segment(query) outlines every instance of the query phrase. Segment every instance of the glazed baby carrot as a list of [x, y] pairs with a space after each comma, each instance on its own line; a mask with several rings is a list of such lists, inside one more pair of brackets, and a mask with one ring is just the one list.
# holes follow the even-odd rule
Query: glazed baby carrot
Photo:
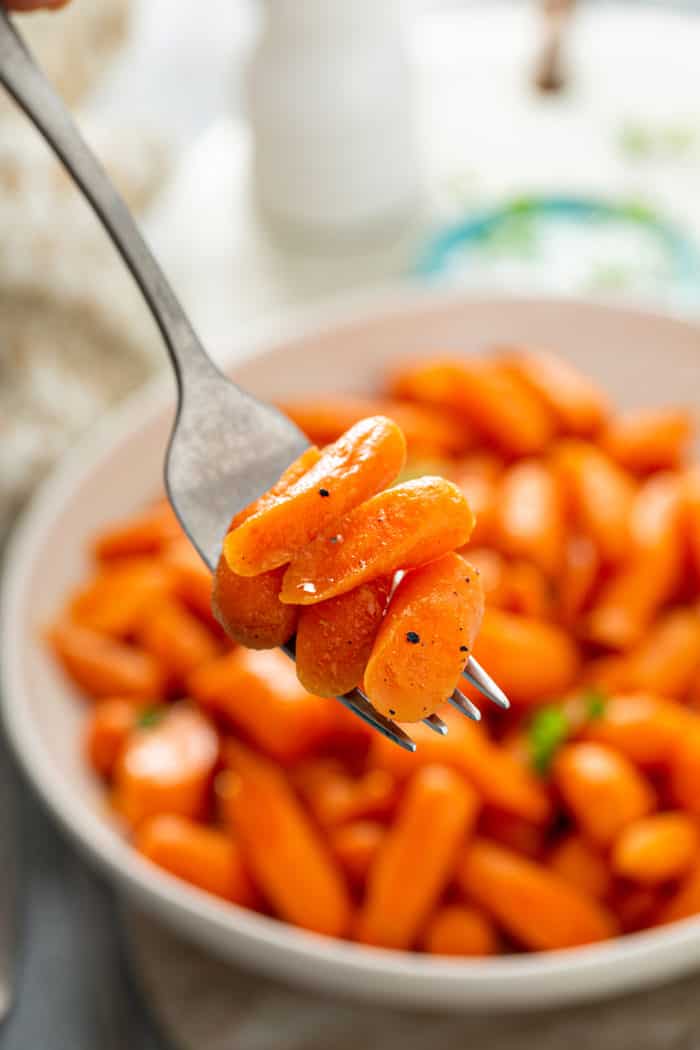
[[411, 359], [403, 361], [390, 372], [387, 381], [387, 390], [392, 397], [440, 407], [447, 406], [458, 408], [458, 398], [456, 391], [463, 380], [462, 359], [454, 356]]
[[669, 764], [671, 774], [670, 785], [672, 796], [680, 807], [696, 815], [700, 815], [700, 727], [695, 719], [689, 720], [684, 732], [680, 736], [670, 757]]
[[492, 806], [485, 806], [481, 813], [478, 828], [478, 833], [516, 852], [535, 858], [542, 856], [549, 829], [540, 822], [536, 823]]
[[487, 608], [474, 647], [475, 656], [500, 685], [514, 704], [533, 705], [566, 692], [573, 684], [579, 669], [579, 658], [576, 645], [565, 631], [556, 625], [539, 620], [516, 615], [499, 609]]
[[431, 954], [463, 956], [486, 956], [495, 954], [499, 947], [499, 939], [496, 930], [487, 915], [475, 908], [462, 905], [447, 905], [436, 910], [426, 928], [422, 940], [424, 950]]
[[454, 478], [455, 482], [464, 494], [475, 517], [474, 531], [471, 539], [474, 544], [487, 544], [492, 541], [496, 524], [498, 481], [503, 469], [502, 461], [492, 453], [473, 454], [460, 462], [459, 469]]
[[313, 604], [346, 592], [359, 585], [400, 568], [409, 569], [438, 558], [467, 543], [473, 527], [473, 515], [463, 495], [455, 485], [442, 478], [429, 476], [394, 486], [361, 504], [336, 523], [334, 531], [319, 536], [293, 559], [285, 574], [281, 595], [282, 601], [304, 605]]
[[452, 412], [445, 406], [435, 407], [386, 398], [340, 397], [329, 395], [283, 402], [280, 407], [314, 443], [322, 446], [335, 441], [349, 428], [363, 419], [380, 415], [392, 419], [403, 431], [410, 455], [433, 456], [451, 456], [463, 454], [474, 444], [474, 436], [464, 419]]
[[[296, 661], [298, 678], [307, 690], [322, 696], [333, 697], [345, 694], [360, 684], [386, 608], [393, 579], [391, 574], [362, 584], [350, 591], [316, 605], [304, 607], [299, 617], [296, 639]], [[288, 610], [295, 607], [282, 605]]]
[[369, 873], [366, 897], [358, 918], [356, 937], [360, 942], [394, 948], [408, 948], [412, 946], [450, 877], [458, 848], [473, 826], [479, 803], [474, 792], [458, 774], [442, 766], [426, 766], [416, 771], [407, 788], [395, 822], [387, 833]]
[[172, 540], [181, 535], [181, 528], [172, 509], [167, 501], [163, 500], [145, 512], [101, 531], [94, 542], [94, 553], [99, 560], [106, 560], [152, 554], [160, 551]]
[[579, 742], [566, 745], [555, 756], [553, 767], [554, 782], [562, 797], [565, 807], [572, 813], [585, 835], [602, 848], [609, 846], [627, 825], [649, 814], [655, 807], [655, 796], [651, 787], [626, 757], [602, 745], [590, 742]]
[[605, 586], [590, 615], [589, 636], [596, 642], [615, 648], [627, 648], [641, 639], [661, 605], [672, 597], [680, 582], [684, 562], [685, 548], [682, 526], [682, 494], [678, 476], [665, 473], [655, 475], [641, 486], [636, 495], [631, 512], [630, 529], [630, 548], [623, 565]]
[[647, 473], [658, 470], [679, 468], [684, 460], [692, 435], [692, 421], [688, 411], [672, 408], [646, 408], [620, 413], [610, 421], [601, 439], [602, 446], [609, 455], [624, 468], [635, 473]]
[[509, 611], [531, 618], [540, 619], [552, 618], [553, 608], [553, 598], [550, 583], [540, 569], [531, 562], [520, 560], [511, 563], [507, 566], [503, 607]]
[[188, 677], [188, 692], [200, 706], [222, 719], [228, 725], [243, 731], [255, 744], [272, 757], [284, 763], [296, 760], [311, 752], [321, 741], [329, 737], [335, 724], [336, 702], [306, 693], [297, 679], [293, 662], [279, 650], [263, 652], [240, 649], [200, 667]]
[[589, 537], [574, 533], [567, 538], [565, 545], [562, 570], [558, 583], [557, 600], [559, 615], [563, 624], [570, 628], [575, 625], [591, 600], [600, 572], [600, 558], [595, 544]]
[[700, 667], [700, 613], [694, 608], [680, 608], [666, 613], [657, 620], [640, 643], [628, 656], [628, 679], [630, 688], [676, 699], [683, 699], [690, 689]]
[[341, 872], [326, 843], [310, 821], [283, 773], [270, 762], [237, 743], [229, 742], [227, 756], [231, 769], [221, 787], [222, 801], [225, 817], [234, 830], [245, 862], [265, 896], [279, 916], [304, 928], [331, 936], [341, 936], [347, 932], [350, 918], [350, 900]]
[[674, 755], [680, 741], [687, 733], [693, 723], [688, 711], [679, 705], [652, 695], [639, 694], [612, 696], [606, 702], [600, 717], [586, 723], [582, 733], [588, 739], [606, 745], [625, 756], [643, 769], [665, 766]]
[[389, 388], [395, 396], [430, 403], [444, 405], [457, 410], [484, 439], [509, 455], [527, 455], [542, 451], [552, 437], [554, 421], [552, 413], [541, 398], [499, 362], [470, 356], [414, 362], [395, 374]]
[[612, 885], [612, 876], [604, 855], [596, 850], [583, 836], [571, 832], [555, 846], [547, 858], [548, 866], [557, 874], [593, 899], [605, 899]]
[[126, 639], [140, 627], [147, 612], [155, 601], [165, 599], [174, 591], [175, 579], [169, 569], [153, 558], [140, 557], [132, 559], [120, 559], [108, 564], [88, 585], [80, 590], [70, 602], [69, 615], [77, 623], [94, 631], [119, 639]]
[[269, 501], [229, 532], [224, 545], [224, 553], [230, 568], [239, 575], [254, 576], [284, 564], [306, 545], [355, 506], [378, 492], [395, 479], [405, 462], [405, 439], [395, 423], [381, 416], [364, 420], [354, 426], [334, 444], [325, 449], [316, 463], [273, 501]]
[[561, 443], [554, 451], [554, 463], [562, 482], [564, 494], [574, 518], [580, 529], [594, 541], [604, 562], [617, 565], [627, 553], [629, 540], [629, 523], [634, 493], [633, 481], [623, 470], [596, 447], [581, 441], [570, 440]]
[[155, 864], [172, 874], [208, 892], [248, 908], [256, 906], [256, 893], [241, 860], [240, 849], [232, 837], [221, 830], [204, 826], [184, 817], [173, 815], [160, 815], [148, 819], [137, 828], [134, 837], [134, 848]]
[[122, 699], [107, 699], [97, 702], [89, 713], [84, 739], [85, 754], [92, 768], [101, 776], [107, 778], [111, 776], [120, 754], [138, 720], [139, 710], [133, 701]]
[[279, 597], [285, 570], [284, 566], [253, 577], [238, 576], [229, 567], [223, 555], [216, 570], [211, 598], [212, 610], [217, 621], [232, 639], [249, 649], [269, 649], [284, 645], [292, 636], [297, 628], [299, 611], [295, 606], [282, 604]]
[[[285, 644], [295, 632], [298, 620], [298, 609], [281, 604], [279, 598], [284, 570], [282, 566], [252, 577], [240, 576], [232, 571], [223, 552], [217, 566], [210, 598], [211, 608], [217, 620], [229, 636], [247, 648], [258, 649], [274, 648]], [[256, 514], [265, 512], [312, 468], [320, 458], [319, 450], [313, 447], [306, 450], [282, 475], [277, 483], [253, 504], [235, 516], [229, 528], [234, 529]]]
[[700, 580], [700, 468], [696, 466], [688, 472], [682, 480], [684, 515], [684, 522], [688, 545], [696, 582]]
[[370, 769], [358, 776], [350, 775], [339, 760], [330, 757], [313, 759], [302, 763], [291, 772], [292, 781], [320, 826], [331, 827], [351, 821], [374, 817], [388, 817], [395, 807], [398, 796], [396, 779], [386, 770]]
[[503, 556], [498, 552], [486, 547], [470, 547], [464, 551], [471, 564], [478, 570], [481, 583], [484, 591], [485, 601], [488, 606], [504, 607], [508, 601], [507, 563]]
[[503, 476], [497, 490], [496, 505], [495, 545], [508, 556], [526, 558], [550, 577], [556, 576], [561, 568], [564, 553], [565, 535], [564, 507], [558, 480], [552, 470], [538, 460], [522, 460], [509, 468]]
[[192, 613], [180, 604], [172, 600], [165, 599], [152, 604], [137, 633], [138, 640], [144, 652], [149, 653], [167, 670], [168, 682], [177, 694], [182, 696], [182, 689], [188, 675], [199, 666], [214, 659], [220, 653], [220, 644], [207, 627]]
[[148, 817], [163, 814], [173, 814], [193, 819], [201, 819], [206, 813], [209, 791], [219, 751], [218, 737], [212, 725], [202, 714], [185, 705], [177, 705], [166, 710], [155, 722], [136, 729], [121, 751], [114, 773], [113, 805], [120, 817], [132, 828]]
[[466, 356], [460, 363], [451, 401], [467, 418], [477, 431], [490, 443], [507, 455], [526, 456], [542, 452], [554, 435], [554, 419], [551, 410], [522, 380], [496, 361]]
[[406, 574], [397, 586], [377, 635], [365, 672], [364, 683], [373, 704], [379, 711], [404, 722], [419, 721], [449, 699], [458, 684], [480, 625], [484, 609], [484, 594], [475, 568], [454, 552]]
[[543, 865], [482, 839], [476, 839], [467, 849], [458, 864], [457, 881], [464, 893], [494, 919], [497, 924], [520, 944], [532, 950], [551, 950], [577, 946], [605, 939], [615, 934], [614, 918], [602, 905]]
[[96, 698], [119, 696], [144, 701], [157, 701], [164, 695], [165, 675], [161, 664], [149, 654], [66, 620], [55, 623], [49, 632], [48, 639], [56, 656], [72, 679], [86, 695]]
[[417, 764], [442, 763], [461, 772], [474, 787], [484, 803], [537, 825], [545, 825], [551, 817], [551, 804], [542, 782], [519, 758], [490, 741], [483, 728], [469, 721], [451, 708], [441, 709], [441, 718], [448, 724], [449, 733], [442, 739], [421, 724], [412, 725], [411, 734], [417, 745], [417, 752], [411, 756], [377, 734], [372, 734], [370, 746], [370, 765], [385, 769], [399, 780], [405, 780], [415, 769]]
[[548, 352], [519, 349], [500, 350], [499, 359], [508, 370], [542, 399], [554, 415], [562, 432], [578, 436], [587, 437], [598, 432], [609, 414], [608, 399], [600, 388], [562, 357]]
[[186, 606], [212, 626], [214, 622], [211, 610], [212, 574], [188, 539], [183, 536], [169, 543], [162, 553], [161, 564], [166, 568], [173, 580], [173, 590], [176, 597]]
[[700, 843], [696, 823], [688, 814], [669, 812], [650, 815], [628, 825], [615, 840], [611, 855], [611, 865], [616, 874], [642, 884], [656, 885], [685, 875], [697, 858]]
[[333, 853], [351, 885], [356, 888], [364, 887], [369, 872], [386, 835], [386, 826], [377, 821], [367, 820], [357, 820], [334, 829], [331, 833], [330, 842]]

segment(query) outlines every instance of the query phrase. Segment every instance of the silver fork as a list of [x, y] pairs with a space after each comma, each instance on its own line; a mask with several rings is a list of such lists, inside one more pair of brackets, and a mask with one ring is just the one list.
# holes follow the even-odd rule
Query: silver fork
[[[300, 430], [274, 407], [261, 402], [228, 380], [215, 366], [196, 335], [174, 293], [142, 237], [129, 210], [81, 136], [68, 111], [44, 77], [9, 17], [0, 11], [0, 80], [51, 146], [94, 209], [140, 289], [162, 334], [176, 377], [178, 397], [177, 414], [166, 457], [165, 476], [168, 497], [188, 537], [212, 571], [216, 566], [225, 532], [232, 515], [249, 504], [277, 481], [284, 470], [309, 444]], [[401, 747], [413, 751], [416, 745], [401, 727], [378, 712], [358, 688], [338, 700]], [[502, 708], [508, 707], [508, 699], [471, 656], [463, 673], [482, 694]], [[480, 719], [478, 708], [457, 689], [449, 701], [470, 719]], [[448, 726], [434, 714], [424, 721], [434, 731], [445, 734]], [[284, 649], [294, 659], [293, 642]]]

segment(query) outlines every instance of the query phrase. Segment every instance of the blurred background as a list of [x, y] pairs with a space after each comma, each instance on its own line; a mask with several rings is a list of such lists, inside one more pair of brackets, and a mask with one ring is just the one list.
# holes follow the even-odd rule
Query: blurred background
[[[700, 0], [686, 4], [551, 0], [210, 0], [195, 6], [159, 0], [76, 0], [60, 12], [23, 18], [21, 29], [135, 212], [203, 338], [218, 360], [233, 360], [243, 329], [342, 294], [365, 294], [395, 282], [636, 300], [691, 314], [698, 307], [700, 283]], [[0, 100], [0, 534], [5, 534], [18, 509], [55, 459], [99, 416], [165, 366], [165, 357], [148, 314], [96, 221], [38, 137], [8, 101]], [[173, 945], [165, 935], [140, 922], [135, 939], [142, 982], [184, 1047], [343, 1047], [352, 1011], [300, 1000], [287, 992], [265, 990], [277, 1026], [259, 1029], [244, 1007], [254, 993], [240, 976], [233, 996], [229, 971]], [[391, 1019], [401, 1046], [424, 1047], [435, 1032]], [[79, 1035], [61, 1036], [47, 1048], [107, 1045], [84, 1025]], [[232, 1009], [239, 1020], [235, 1045], [222, 1035]], [[115, 982], [116, 960], [92, 971]], [[121, 959], [119, 943], [103, 935], [102, 949]], [[383, 1022], [369, 1012], [367, 1046]], [[8, 1046], [40, 1047], [10, 1031]], [[117, 1045], [150, 1045], [142, 1031]], [[504, 1047], [529, 1046], [514, 1029]], [[178, 988], [179, 1013], [161, 990]]]
[[[210, 0], [198, 10], [157, 0], [76, 0], [61, 12], [23, 18], [23, 28], [42, 62], [131, 204], [206, 343], [221, 356], [235, 355], [240, 326], [335, 295], [406, 279], [546, 293], [639, 297], [691, 309], [695, 296], [696, 234], [700, 229], [700, 73], [697, 68], [700, 4], [550, 0], [376, 0], [307, 0], [302, 4], [280, 0]], [[49, 462], [110, 403], [165, 363], [149, 317], [93, 217], [34, 132], [7, 101], [0, 110], [0, 295], [4, 312], [0, 357], [0, 513], [6, 522]]]

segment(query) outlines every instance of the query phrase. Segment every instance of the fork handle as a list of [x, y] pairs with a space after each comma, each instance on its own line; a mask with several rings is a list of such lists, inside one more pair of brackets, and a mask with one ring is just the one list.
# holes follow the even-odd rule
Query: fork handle
[[67, 109], [41, 71], [7, 13], [0, 7], [0, 81], [53, 149], [90, 203], [137, 283], [163, 336], [174, 367], [180, 393], [185, 373], [189, 371], [213, 368], [175, 294], [139, 231], [129, 210], [100, 163], [85, 142]]

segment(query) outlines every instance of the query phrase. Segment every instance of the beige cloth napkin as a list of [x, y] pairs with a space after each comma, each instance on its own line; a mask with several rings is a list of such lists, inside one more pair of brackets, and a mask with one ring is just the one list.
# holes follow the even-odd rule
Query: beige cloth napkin
[[697, 977], [686, 978], [653, 990], [598, 1003], [542, 1012], [474, 1017], [401, 1011], [321, 996], [277, 983], [217, 960], [186, 943], [149, 918], [128, 911], [126, 921], [136, 975], [162, 1027], [178, 1050], [447, 1050], [695, 1050], [700, 1044], [700, 997]]

